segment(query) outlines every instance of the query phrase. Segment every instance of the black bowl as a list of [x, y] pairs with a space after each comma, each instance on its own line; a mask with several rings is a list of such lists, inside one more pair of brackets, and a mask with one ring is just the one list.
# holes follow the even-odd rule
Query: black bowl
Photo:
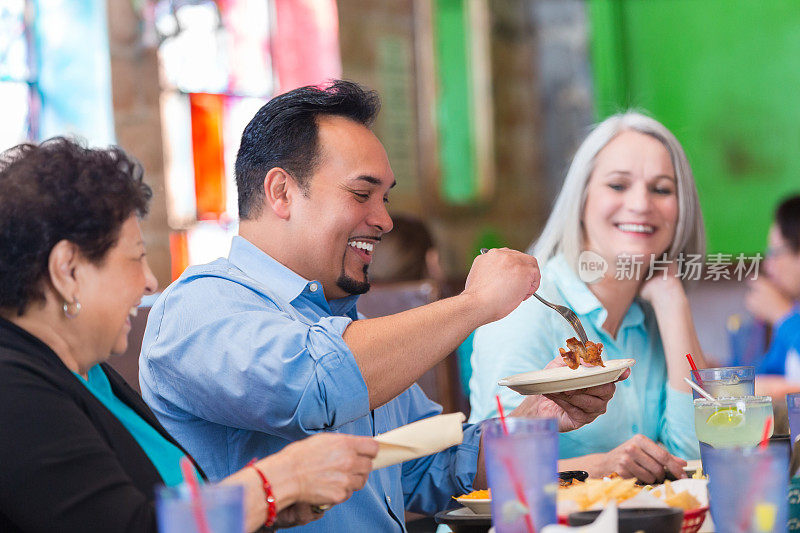
[[584, 471], [561, 471], [563, 472], [558, 472], [558, 474], [560, 481], [566, 483], [570, 482], [574, 479], [581, 482], [585, 481], [589, 476], [588, 472]]
[[[619, 533], [634, 533], [638, 531], [644, 531], [648, 533], [680, 533], [683, 519], [683, 510], [676, 508], [629, 508], [618, 510], [618, 517]], [[601, 511], [585, 511], [573, 513], [568, 516], [568, 522], [570, 526], [581, 526], [593, 523]]]
[[460, 509], [449, 509], [451, 510], [440, 511], [434, 516], [435, 523], [448, 525], [454, 533], [487, 533], [492, 526], [491, 516], [484, 515], [452, 514], [455, 512], [460, 511]]

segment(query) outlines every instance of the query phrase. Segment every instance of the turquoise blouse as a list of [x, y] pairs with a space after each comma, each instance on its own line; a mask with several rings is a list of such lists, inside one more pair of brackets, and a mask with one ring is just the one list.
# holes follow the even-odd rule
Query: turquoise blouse
[[79, 379], [92, 393], [124, 426], [139, 444], [157, 470], [167, 486], [175, 486], [181, 484], [183, 480], [179, 463], [184, 454], [181, 450], [167, 440], [154, 428], [114, 394], [109, 381], [105, 373], [99, 365], [94, 365], [88, 372], [88, 381], [78, 374], [75, 374]]
[[[685, 459], [699, 458], [698, 442], [695, 434], [692, 395], [669, 387], [664, 350], [652, 307], [636, 299], [624, 317], [616, 339], [602, 328], [608, 313], [562, 256], [556, 256], [543, 267], [540, 294], [551, 302], [568, 306], [578, 315], [589, 339], [604, 344], [604, 359], [635, 358], [636, 362], [628, 379], [617, 384], [616, 393], [607, 405], [607, 412], [591, 423], [575, 431], [560, 434], [559, 446], [560, 458], [607, 452], [637, 434], [642, 434], [657, 442], [663, 443], [669, 452]], [[470, 382], [471, 422], [497, 416], [495, 396], [499, 391], [506, 412], [520, 404], [524, 397], [507, 388], [498, 386], [497, 381], [503, 377], [542, 368], [558, 354], [566, 339], [576, 335], [568, 323], [558, 314], [531, 297], [505, 318], [481, 327], [476, 331], [472, 359], [472, 376]]]

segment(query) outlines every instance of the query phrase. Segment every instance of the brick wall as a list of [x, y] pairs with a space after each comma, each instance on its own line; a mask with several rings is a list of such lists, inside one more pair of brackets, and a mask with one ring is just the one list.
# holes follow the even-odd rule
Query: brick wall
[[132, 7], [132, 2], [124, 0], [108, 0], [109, 38], [115, 131], [118, 144], [140, 161], [145, 171], [145, 181], [153, 188], [154, 196], [151, 202], [149, 215], [142, 225], [150, 265], [162, 290], [170, 281], [169, 229], [167, 221], [159, 95], [158, 61], [155, 48], [144, 48], [139, 42], [139, 21]]

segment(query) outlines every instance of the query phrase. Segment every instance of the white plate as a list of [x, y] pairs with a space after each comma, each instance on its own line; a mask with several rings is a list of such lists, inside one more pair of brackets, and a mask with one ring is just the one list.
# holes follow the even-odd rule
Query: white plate
[[523, 373], [501, 379], [498, 384], [509, 388], [523, 395], [546, 394], [580, 389], [614, 382], [625, 370], [635, 364], [635, 359], [613, 359], [604, 361], [605, 367], [591, 367], [581, 366], [574, 370], [564, 366]]
[[491, 515], [491, 499], [482, 499], [466, 498], [460, 497], [462, 498], [456, 498], [456, 501], [468, 508], [476, 515]]

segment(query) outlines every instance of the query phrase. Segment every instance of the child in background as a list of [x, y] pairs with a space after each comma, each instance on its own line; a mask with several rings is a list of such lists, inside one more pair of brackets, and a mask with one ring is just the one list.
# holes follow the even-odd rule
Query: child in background
[[769, 349], [757, 367], [757, 373], [782, 376], [791, 382], [800, 382], [800, 308], [798, 304], [800, 300], [800, 195], [795, 195], [783, 201], [777, 208], [774, 222], [769, 231], [767, 252], [762, 275], [752, 282], [745, 300], [746, 307], [756, 318], [764, 321], [772, 327], [772, 337]]

